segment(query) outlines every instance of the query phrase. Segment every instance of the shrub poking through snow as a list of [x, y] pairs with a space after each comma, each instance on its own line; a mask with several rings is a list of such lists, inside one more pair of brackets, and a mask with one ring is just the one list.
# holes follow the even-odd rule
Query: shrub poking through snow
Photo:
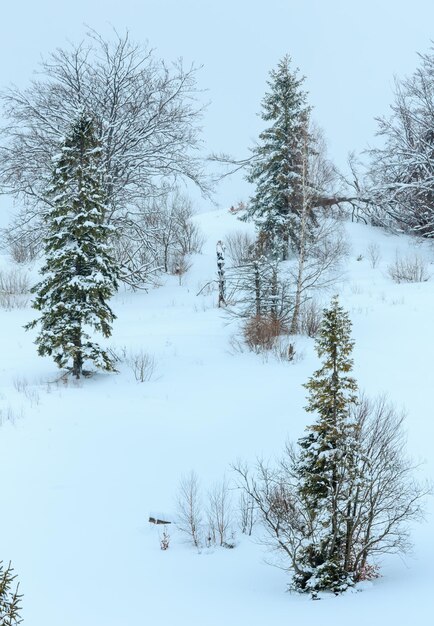
[[162, 534], [160, 537], [160, 546], [161, 550], [165, 551], [169, 549], [170, 543], [170, 536], [168, 533], [166, 526], [164, 526]]
[[154, 356], [151, 355], [142, 350], [129, 354], [126, 358], [126, 362], [134, 374], [136, 381], [142, 383], [151, 380], [155, 372], [156, 363]]
[[256, 315], [246, 321], [243, 328], [243, 332], [246, 344], [253, 350], [264, 349], [270, 349], [272, 348], [277, 337], [278, 337], [288, 330], [280, 320], [270, 315]]
[[430, 276], [427, 270], [427, 265], [424, 259], [417, 255], [404, 257], [397, 255], [393, 264], [388, 266], [388, 273], [394, 282], [398, 283], [412, 283], [425, 282], [429, 280]]
[[0, 307], [8, 310], [25, 307], [27, 303], [30, 287], [28, 278], [25, 273], [17, 269], [13, 269], [8, 271], [0, 271]]

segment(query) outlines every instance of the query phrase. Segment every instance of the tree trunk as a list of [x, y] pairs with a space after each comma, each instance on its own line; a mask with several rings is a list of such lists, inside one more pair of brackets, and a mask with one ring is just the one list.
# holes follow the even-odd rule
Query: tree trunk
[[218, 241], [216, 247], [217, 257], [218, 279], [218, 306], [219, 308], [226, 305], [226, 294], [225, 265], [225, 249], [224, 245], [222, 241]]
[[262, 301], [261, 292], [261, 277], [260, 273], [259, 262], [255, 261], [254, 265], [255, 287], [255, 300], [256, 316], [261, 316], [262, 310], [262, 306], [261, 299]]
[[81, 327], [76, 331], [73, 342], [75, 350], [74, 351], [73, 360], [73, 364], [72, 373], [75, 378], [79, 379], [82, 373], [83, 365], [83, 357], [81, 339]]
[[298, 334], [299, 318], [303, 285], [304, 268], [306, 253], [306, 238], [308, 207], [308, 202], [306, 184], [307, 150], [306, 128], [305, 130], [303, 155], [302, 176], [302, 205], [300, 231], [299, 248], [299, 255], [296, 290], [294, 308], [290, 328], [290, 335]]

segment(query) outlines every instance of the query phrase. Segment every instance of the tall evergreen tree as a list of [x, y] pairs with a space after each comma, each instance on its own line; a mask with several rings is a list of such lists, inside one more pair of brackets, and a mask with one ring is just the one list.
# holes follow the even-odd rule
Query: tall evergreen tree
[[353, 363], [351, 357], [353, 342], [350, 335], [351, 321], [335, 296], [329, 309], [325, 309], [323, 320], [316, 346], [318, 356], [323, 359], [322, 365], [305, 385], [309, 392], [309, 400], [306, 410], [317, 415], [317, 421], [308, 428], [308, 435], [299, 441], [301, 449], [297, 469], [299, 477], [299, 495], [304, 502], [310, 523], [310, 531], [306, 533], [306, 539], [299, 560], [299, 572], [295, 577], [295, 587], [315, 593], [320, 590], [341, 591], [354, 581], [351, 576], [351, 559], [348, 530], [350, 519], [348, 508], [357, 472], [357, 452], [358, 446], [357, 427], [351, 417], [351, 409], [357, 402], [357, 383], [350, 374]]
[[41, 317], [28, 324], [26, 328], [32, 328], [39, 323], [42, 328], [36, 340], [39, 355], [52, 355], [60, 368], [69, 366], [74, 376], [78, 378], [82, 375], [85, 361], [89, 360], [98, 368], [113, 371], [113, 364], [108, 354], [93, 341], [87, 331], [92, 329], [108, 337], [111, 333], [111, 324], [115, 316], [106, 302], [117, 290], [118, 270], [109, 252], [108, 239], [112, 230], [106, 223], [106, 210], [101, 183], [101, 151], [94, 129], [94, 122], [87, 114], [81, 113], [71, 128], [71, 132], [64, 142], [60, 153], [54, 160], [52, 180], [47, 192], [50, 208], [45, 215], [47, 234], [45, 241], [46, 262], [41, 271], [43, 279], [31, 290], [37, 295], [32, 306], [42, 313]]
[[[306, 138], [310, 108], [307, 103], [307, 94], [303, 89], [304, 77], [300, 77], [297, 70], [291, 70], [291, 57], [285, 56], [279, 63], [276, 70], [270, 71], [270, 79], [267, 83], [270, 89], [263, 99], [261, 116], [264, 121], [272, 123], [259, 135], [259, 143], [253, 150], [253, 157], [247, 179], [256, 185], [256, 189], [248, 204], [246, 215], [246, 219], [253, 218], [259, 228], [281, 243], [283, 258], [287, 258], [288, 248], [290, 244], [295, 248], [299, 248], [299, 236], [302, 208], [302, 173], [307, 143]], [[310, 227], [316, 222], [311, 212], [309, 216]]]

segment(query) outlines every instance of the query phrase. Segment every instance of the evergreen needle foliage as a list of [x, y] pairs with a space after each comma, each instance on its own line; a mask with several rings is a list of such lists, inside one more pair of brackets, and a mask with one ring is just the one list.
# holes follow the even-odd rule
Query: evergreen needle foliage
[[360, 581], [378, 577], [378, 568], [373, 560], [376, 556], [388, 553], [405, 553], [409, 548], [409, 521], [421, 519], [423, 514], [422, 500], [430, 491], [430, 486], [421, 484], [414, 478], [415, 464], [405, 456], [405, 437], [402, 427], [403, 417], [382, 398], [372, 402], [361, 396], [356, 399], [357, 384], [351, 375], [353, 342], [350, 335], [351, 324], [336, 296], [326, 311], [317, 342], [317, 350], [323, 365], [305, 385], [309, 392], [308, 411], [316, 414], [316, 420], [297, 446], [287, 445], [285, 454], [276, 469], [259, 460], [254, 476], [246, 465], [239, 464], [235, 466], [245, 493], [254, 503], [266, 531], [265, 542], [284, 557], [283, 566], [292, 572], [292, 587], [298, 591], [310, 593], [315, 598], [320, 591], [340, 593]]
[[306, 542], [301, 552], [300, 564], [303, 573], [295, 576], [296, 586], [314, 591], [325, 589], [342, 590], [349, 582], [348, 574], [350, 546], [346, 546], [346, 530], [342, 514], [349, 495], [348, 488], [355, 471], [355, 462], [357, 455], [357, 428], [351, 417], [351, 407], [357, 403], [357, 383], [350, 375], [353, 365], [351, 354], [354, 344], [350, 337], [351, 323], [348, 316], [335, 297], [329, 309], [325, 309], [322, 324], [316, 344], [318, 356], [323, 359], [322, 367], [316, 371], [305, 386], [309, 392], [309, 400], [306, 410], [317, 415], [317, 421], [308, 428], [309, 434], [298, 442], [302, 451], [298, 462], [299, 492], [308, 509], [311, 519], [320, 523], [315, 537]]
[[[304, 77], [300, 77], [297, 70], [291, 70], [291, 57], [285, 56], [279, 63], [276, 70], [270, 71], [270, 79], [267, 83], [270, 89], [262, 101], [262, 119], [270, 124], [259, 136], [259, 142], [253, 150], [253, 156], [247, 180], [256, 185], [255, 194], [251, 197], [246, 210], [245, 219], [254, 219], [258, 228], [268, 234], [270, 240], [278, 243], [284, 259], [287, 258], [289, 243], [295, 248], [299, 248], [299, 236], [302, 206], [302, 194], [303, 160], [310, 141], [307, 131], [310, 108], [307, 104], [307, 94], [303, 89]], [[313, 215], [309, 212], [309, 228], [316, 224]]]
[[52, 180], [47, 192], [50, 208], [45, 215], [47, 234], [45, 241], [46, 262], [41, 271], [44, 279], [31, 290], [37, 295], [32, 306], [43, 314], [40, 318], [29, 323], [26, 328], [32, 328], [39, 322], [41, 329], [36, 341], [39, 355], [52, 355], [59, 368], [70, 367], [74, 376], [78, 378], [82, 375], [84, 362], [89, 359], [96, 367], [110, 371], [114, 370], [113, 364], [107, 353], [92, 341], [87, 331], [92, 329], [108, 337], [111, 333], [111, 325], [115, 316], [106, 302], [117, 290], [118, 270], [109, 252], [108, 239], [113, 229], [106, 224], [106, 210], [101, 182], [101, 150], [95, 133], [93, 120], [83, 112], [79, 115], [63, 145], [61, 152], [54, 160]]
[[19, 613], [21, 609], [21, 604], [20, 604], [22, 596], [18, 593], [19, 585], [14, 586], [15, 577], [10, 562], [6, 568], [5, 568], [2, 561], [0, 561], [0, 622], [1, 626], [15, 626], [22, 622]]

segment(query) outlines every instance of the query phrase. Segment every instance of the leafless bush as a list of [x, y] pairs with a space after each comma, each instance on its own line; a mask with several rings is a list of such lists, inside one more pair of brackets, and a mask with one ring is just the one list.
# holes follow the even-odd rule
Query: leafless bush
[[242, 336], [236, 334], [230, 336], [229, 341], [229, 354], [233, 355], [238, 354], [242, 354], [246, 352], [247, 348]]
[[429, 280], [430, 276], [427, 270], [427, 265], [425, 260], [421, 257], [417, 255], [412, 256], [402, 257], [397, 254], [394, 263], [388, 266], [388, 273], [394, 282], [398, 283], [410, 283], [425, 282]]
[[381, 249], [378, 243], [370, 243], [367, 249], [367, 255], [372, 268], [375, 269], [378, 265], [381, 259]]
[[22, 408], [18, 411], [10, 405], [4, 408], [0, 408], [0, 426], [9, 421], [11, 424], [15, 424], [18, 419], [22, 419], [24, 415]]
[[188, 271], [190, 269], [192, 264], [190, 260], [187, 256], [183, 254], [179, 254], [174, 257], [172, 266], [171, 273], [179, 277], [178, 278], [179, 285], [182, 285], [182, 278]]
[[299, 355], [295, 349], [295, 345], [288, 337], [278, 336], [274, 341], [271, 350], [271, 352], [278, 361], [285, 362], [293, 362], [299, 360]]
[[160, 537], [160, 546], [161, 550], [165, 551], [169, 549], [170, 543], [170, 536], [167, 531], [167, 527], [165, 526], [164, 526], [162, 534]]
[[251, 350], [266, 349], [270, 350], [273, 346], [276, 338], [287, 331], [287, 327], [285, 325], [280, 319], [273, 316], [264, 316], [256, 315], [248, 319], [243, 326], [243, 332], [245, 341]]
[[163, 265], [158, 255], [155, 243], [152, 237], [152, 228], [145, 228], [142, 224], [138, 228], [132, 221], [128, 226], [124, 224], [122, 229], [120, 229], [115, 232], [111, 242], [112, 253], [119, 268], [122, 282], [127, 286], [133, 289], [144, 289], [158, 285], [158, 277], [163, 270]]
[[154, 356], [147, 353], [142, 350], [128, 354], [125, 359], [127, 364], [133, 372], [137, 382], [143, 383], [151, 380], [155, 372], [156, 364]]
[[30, 286], [29, 280], [27, 275], [18, 269], [14, 269], [7, 271], [0, 271], [0, 307], [8, 310], [25, 307], [27, 303]]
[[15, 377], [13, 381], [14, 388], [20, 393], [22, 393], [29, 402], [32, 407], [39, 405], [40, 397], [38, 391], [30, 386], [26, 378], [20, 377]]
[[208, 498], [208, 508], [207, 512], [208, 524], [208, 542], [224, 547], [234, 548], [234, 533], [232, 527], [233, 511], [229, 488], [229, 484], [225, 478], [221, 483], [216, 485], [209, 493]]
[[19, 234], [15, 233], [12, 231], [6, 231], [4, 239], [6, 248], [14, 261], [19, 264], [33, 262], [41, 252], [41, 244], [34, 240], [30, 233], [24, 231]]
[[205, 240], [205, 238], [197, 224], [192, 220], [193, 212], [185, 214], [181, 213], [177, 222], [177, 247], [180, 254], [185, 255], [196, 253], [201, 253]]
[[234, 267], [241, 266], [251, 261], [255, 255], [255, 238], [248, 233], [241, 231], [234, 231], [234, 232], [227, 234], [225, 238], [225, 244], [227, 253]]
[[202, 512], [202, 506], [198, 476], [193, 470], [189, 475], [182, 478], [179, 485], [177, 505], [178, 517], [178, 528], [183, 532], [188, 535], [191, 541], [196, 548], [200, 548], [202, 544], [202, 525], [203, 521]]
[[158, 260], [158, 264], [166, 273], [170, 272], [177, 259], [193, 253], [200, 253], [203, 247], [204, 239], [198, 225], [194, 220], [194, 214], [190, 199], [177, 191], [164, 193], [149, 204], [144, 206], [140, 214], [143, 230], [149, 233], [149, 240], [152, 245], [153, 256]]
[[303, 303], [300, 309], [299, 322], [299, 330], [301, 334], [315, 339], [321, 324], [322, 318], [322, 306], [314, 299], [310, 299]]
[[324, 219], [320, 221], [315, 231], [315, 235], [311, 240], [303, 233], [303, 245], [296, 262], [292, 269], [292, 275], [295, 286], [294, 305], [292, 309], [292, 317], [290, 325], [290, 334], [297, 334], [299, 330], [299, 320], [301, 305], [313, 292], [329, 288], [342, 278], [343, 272], [343, 258], [349, 254], [349, 248], [344, 230], [338, 219]]
[[240, 494], [239, 501], [239, 524], [241, 532], [251, 537], [256, 518], [255, 503], [252, 497], [243, 490], [242, 490]]

